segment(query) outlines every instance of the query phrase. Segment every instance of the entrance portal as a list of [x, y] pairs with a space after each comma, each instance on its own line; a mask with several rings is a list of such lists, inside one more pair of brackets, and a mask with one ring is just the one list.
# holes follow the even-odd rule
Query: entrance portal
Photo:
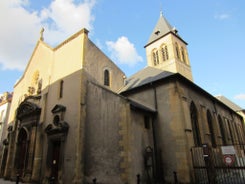
[[28, 159], [27, 160], [28, 146], [28, 142], [27, 137], [28, 139], [27, 132], [22, 128], [19, 133], [18, 138], [18, 149], [16, 157], [18, 173], [20, 177], [24, 177], [24, 172], [27, 165]]
[[8, 148], [4, 148], [2, 159], [1, 167], [0, 176], [3, 177], [4, 175], [6, 165], [8, 152]]
[[60, 145], [61, 145], [60, 141], [53, 141], [52, 144], [52, 157], [51, 155], [52, 160], [51, 173], [51, 178], [52, 176], [55, 180], [55, 183], [57, 183], [58, 179], [59, 164], [60, 154]]

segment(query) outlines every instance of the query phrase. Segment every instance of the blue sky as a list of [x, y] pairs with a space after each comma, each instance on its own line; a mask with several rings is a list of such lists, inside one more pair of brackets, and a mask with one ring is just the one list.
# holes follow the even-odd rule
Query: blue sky
[[0, 20], [1, 24], [0, 35], [0, 94], [6, 91], [13, 91], [13, 85], [20, 78], [31, 55], [39, 36], [41, 28], [44, 27], [44, 41], [50, 45], [55, 46], [84, 27], [90, 31], [89, 38], [129, 76], [146, 66], [145, 46], [162, 10], [163, 14], [172, 26], [176, 27], [180, 36], [188, 43], [188, 51], [195, 83], [208, 92], [213, 95], [223, 95], [245, 109], [245, 89], [243, 73], [245, 68], [245, 61], [244, 57], [245, 49], [245, 1], [241, 0], [232, 1], [230, 0], [184, 0], [150, 0], [129, 0], [56, 0], [0, 0]]

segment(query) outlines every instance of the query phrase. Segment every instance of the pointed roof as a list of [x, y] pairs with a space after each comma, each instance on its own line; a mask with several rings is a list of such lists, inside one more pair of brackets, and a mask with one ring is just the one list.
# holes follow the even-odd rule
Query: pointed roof
[[169, 33], [173, 33], [179, 38], [186, 43], [177, 33], [177, 32], [176, 28], [171, 26], [171, 25], [163, 15], [161, 11], [160, 16], [160, 17], [155, 27], [152, 32], [150, 37], [145, 47], [151, 43], [161, 38], [167, 34]]

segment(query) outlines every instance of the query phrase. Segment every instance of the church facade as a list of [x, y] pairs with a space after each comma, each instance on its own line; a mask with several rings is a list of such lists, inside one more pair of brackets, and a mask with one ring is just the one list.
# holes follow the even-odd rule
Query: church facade
[[9, 125], [3, 147], [7, 155], [4, 159], [5, 166], [2, 175], [5, 179], [14, 180], [19, 177], [23, 183], [48, 183], [53, 182], [58, 184], [77, 183], [99, 183], [114, 184], [137, 183], [172, 183], [176, 182], [187, 183], [195, 183], [198, 179], [194, 169], [191, 150], [195, 148], [202, 149], [204, 145], [214, 149], [219, 145], [240, 145], [245, 143], [243, 120], [241, 116], [193, 82], [190, 62], [188, 57], [187, 44], [161, 14], [146, 46], [147, 67], [128, 78], [88, 37], [88, 31], [83, 29], [72, 36], [56, 47], [52, 48], [44, 42], [42, 35], [37, 44], [22, 77], [15, 86], [9, 117]]

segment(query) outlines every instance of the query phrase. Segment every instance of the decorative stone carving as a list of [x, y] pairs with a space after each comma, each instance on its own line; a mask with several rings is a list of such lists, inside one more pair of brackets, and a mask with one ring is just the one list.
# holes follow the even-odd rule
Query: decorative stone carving
[[44, 31], [44, 28], [41, 28], [40, 33], [40, 40], [43, 41], [44, 39], [43, 35]]
[[40, 95], [41, 94], [42, 86], [42, 80], [39, 80], [38, 82], [37, 95]]
[[57, 134], [61, 133], [65, 134], [64, 133], [66, 134], [68, 132], [69, 126], [67, 122], [64, 121], [60, 122], [57, 124], [57, 126], [53, 124], [46, 125], [48, 126], [45, 128], [45, 132], [49, 135]]
[[33, 73], [32, 80], [32, 86], [37, 85], [38, 84], [39, 76], [39, 71], [37, 70]]
[[62, 105], [58, 104], [56, 105], [55, 105], [53, 109], [51, 111], [53, 114], [56, 113], [62, 112], [66, 111], [66, 107]]
[[11, 124], [8, 128], [8, 132], [12, 132], [13, 130], [13, 126]]
[[31, 86], [29, 86], [28, 89], [28, 93], [29, 95], [33, 95], [35, 92], [35, 88]]
[[3, 141], [3, 145], [7, 146], [9, 143], [8, 139], [4, 139]]
[[31, 115], [35, 115], [40, 114], [41, 110], [37, 105], [26, 101], [25, 101], [21, 103], [17, 110], [17, 119], [20, 120], [24, 117]]
[[[31, 101], [30, 100], [34, 101], [42, 99], [41, 98], [41, 96], [27, 96], [25, 99], [25, 101], [29, 101], [27, 100]], [[31, 102], [30, 101], [30, 103], [31, 103]]]
[[29, 87], [28, 88], [28, 95], [26, 96], [34, 95], [36, 93], [37, 95], [41, 94], [42, 83], [42, 79], [40, 79], [40, 75], [38, 70], [37, 70], [33, 73], [31, 83]]
[[68, 123], [63, 120], [63, 116], [62, 116], [65, 111], [66, 111], [66, 107], [62, 105], [58, 104], [54, 106], [54, 108], [50, 111], [54, 114], [53, 123], [46, 126], [45, 131], [48, 135], [58, 134], [60, 133], [64, 135], [65, 134], [68, 132], [69, 127]]

